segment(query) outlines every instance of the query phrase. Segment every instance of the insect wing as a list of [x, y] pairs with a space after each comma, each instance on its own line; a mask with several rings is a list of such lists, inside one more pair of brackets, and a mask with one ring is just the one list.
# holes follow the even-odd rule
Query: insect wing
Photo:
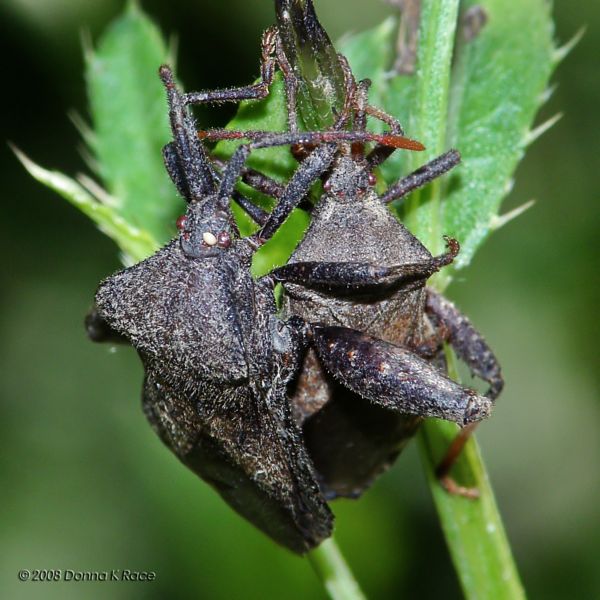
[[147, 370], [143, 396], [144, 412], [161, 438], [189, 468], [214, 487], [231, 507], [276, 541], [297, 553], [304, 553], [331, 534], [333, 518], [316, 482], [311, 463], [301, 441], [299, 431], [290, 418], [288, 404], [283, 395], [270, 398], [268, 403], [259, 401], [248, 386], [229, 388], [209, 383], [202, 386], [202, 400], [198, 403], [174, 393], [157, 372]]
[[276, 9], [278, 28], [286, 57], [292, 68], [299, 83], [298, 98], [298, 109], [306, 128], [316, 130], [330, 127], [334, 124], [336, 117], [342, 110], [345, 98], [344, 74], [336, 51], [328, 35], [318, 20], [311, 0], [276, 0]]

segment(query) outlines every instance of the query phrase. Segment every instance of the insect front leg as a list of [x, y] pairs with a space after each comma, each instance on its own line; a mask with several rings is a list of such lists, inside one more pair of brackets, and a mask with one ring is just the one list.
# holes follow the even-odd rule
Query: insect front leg
[[491, 349], [482, 336], [471, 323], [468, 318], [459, 311], [454, 304], [431, 288], [427, 288], [427, 296], [426, 311], [438, 327], [442, 327], [447, 333], [447, 339], [460, 359], [464, 361], [475, 375], [491, 385], [485, 395], [494, 401], [503, 389], [504, 383], [499, 363]]
[[[473, 327], [468, 318], [457, 309], [454, 304], [432, 289], [427, 288], [427, 296], [426, 311], [438, 329], [443, 329], [445, 336], [459, 358], [465, 362], [474, 375], [489, 383], [490, 387], [485, 395], [493, 401], [497, 398], [503, 388], [504, 382], [498, 360], [480, 333]], [[449, 492], [470, 497], [478, 497], [478, 490], [460, 486], [451, 478], [449, 473], [475, 428], [474, 424], [461, 430], [452, 442], [436, 469], [436, 473], [442, 484]]]

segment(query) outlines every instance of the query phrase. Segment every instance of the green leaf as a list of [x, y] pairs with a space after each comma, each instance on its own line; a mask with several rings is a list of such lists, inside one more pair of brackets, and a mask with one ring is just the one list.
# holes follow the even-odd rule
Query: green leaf
[[59, 172], [46, 170], [35, 163], [17, 149], [13, 148], [15, 153], [28, 172], [37, 180], [57, 192], [80, 210], [96, 223], [101, 231], [117, 242], [122, 253], [122, 259], [125, 264], [133, 264], [154, 253], [161, 246], [148, 232], [135, 226], [121, 217], [113, 207], [102, 203], [75, 180]]
[[[466, 41], [462, 28], [456, 33], [457, 2], [423, 2], [417, 72], [416, 76], [381, 77], [392, 62], [383, 48], [393, 48], [396, 32], [390, 21], [374, 29], [344, 41], [340, 50], [348, 57], [357, 77], [370, 77], [373, 81], [371, 99], [403, 123], [408, 135], [421, 141], [428, 147], [424, 153], [398, 153], [381, 168], [386, 181], [390, 183], [449, 148], [454, 146], [462, 153], [462, 164], [448, 177], [412, 194], [403, 211], [404, 222], [432, 251], [437, 252], [442, 248], [442, 234], [452, 235], [461, 242], [462, 250], [453, 268], [466, 267], [482, 242], [500, 223], [498, 215], [501, 202], [511, 188], [513, 173], [527, 146], [536, 136], [531, 130], [535, 114], [547, 96], [548, 80], [561, 54], [554, 49], [549, 3], [544, 0], [526, 0], [517, 4], [502, 0], [468, 1], [461, 3], [462, 14], [477, 4], [486, 12], [488, 22], [474, 39]], [[448, 284], [447, 276], [439, 285]]]
[[119, 215], [135, 226], [146, 229], [162, 244], [172, 237], [175, 217], [183, 211], [183, 203], [178, 198], [162, 163], [161, 149], [170, 139], [166, 97], [157, 73], [160, 65], [170, 60], [168, 49], [157, 27], [142, 12], [134, 2], [130, 2], [123, 15], [112, 24], [99, 41], [97, 50], [86, 50], [86, 78], [93, 122], [93, 134], [89, 141], [103, 182], [110, 195], [117, 199], [116, 209]]
[[[513, 173], [524, 152], [535, 115], [544, 100], [549, 78], [556, 64], [554, 57], [553, 26], [550, 14], [550, 3], [543, 0], [529, 0], [516, 3], [505, 0], [487, 0], [481, 4], [487, 13], [488, 23], [474, 40], [467, 42], [461, 38], [457, 50], [453, 72], [451, 98], [448, 114], [447, 145], [458, 147], [463, 156], [459, 185], [451, 186], [441, 206], [443, 227], [448, 234], [457, 237], [463, 244], [456, 265], [457, 269], [468, 264], [476, 250], [491, 230], [502, 200], [511, 187]], [[467, 8], [476, 3], [466, 2]]]

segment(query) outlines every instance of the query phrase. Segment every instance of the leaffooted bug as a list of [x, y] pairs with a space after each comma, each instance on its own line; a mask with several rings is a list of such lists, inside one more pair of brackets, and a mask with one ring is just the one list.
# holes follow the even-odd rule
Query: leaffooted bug
[[[449, 342], [475, 375], [491, 384], [486, 395], [492, 401], [500, 393], [503, 383], [498, 363], [486, 342], [455, 306], [424, 284], [431, 273], [432, 255], [388, 210], [387, 205], [445, 173], [460, 162], [460, 154], [452, 149], [391, 186], [382, 197], [375, 193], [373, 169], [388, 157], [394, 148], [383, 141], [366, 156], [363, 144], [341, 140], [335, 158], [323, 177], [324, 193], [312, 213], [311, 225], [283, 271], [289, 275], [325, 261], [330, 263], [327, 285], [285, 282], [284, 315], [298, 315], [312, 321], [354, 328], [405, 348], [411, 358], [419, 361], [425, 358], [443, 367], [442, 342]], [[328, 498], [360, 495], [381, 471], [389, 466], [416, 430], [429, 403], [436, 390], [425, 384], [410, 411], [400, 404], [383, 406], [351, 392], [328, 373], [313, 350], [308, 351], [292, 396], [297, 422], [302, 424], [306, 444], [317, 471], [322, 489]], [[334, 131], [340, 133], [351, 123], [355, 131], [365, 130], [367, 114], [386, 122], [394, 134], [403, 134], [399, 122], [367, 102], [368, 81], [356, 82], [344, 57], [337, 54], [337, 64], [331, 61], [333, 46], [315, 17], [311, 2], [277, 2], [279, 28], [269, 30], [263, 40], [262, 82], [249, 87], [188, 94], [189, 103], [250, 99], [264, 96], [273, 77], [274, 63], [279, 64], [286, 84], [289, 129], [299, 130], [297, 90], [321, 85], [336, 91], [334, 99], [342, 109], [328, 133], [332, 140]], [[437, 470], [447, 490], [475, 497], [476, 491], [457, 486], [447, 473], [471, 431], [471, 425], [462, 431]], [[324, 68], [314, 80], [306, 80], [299, 67], [303, 46], [325, 57], [325, 61], [312, 60]], [[377, 281], [367, 276], [347, 284], [347, 271], [361, 264], [363, 269], [383, 274], [386, 269], [395, 269], [396, 277], [387, 274]], [[238, 137], [258, 139], [266, 133], [221, 131], [202, 132], [204, 138], [227, 139]], [[299, 158], [310, 156], [312, 140], [306, 135], [307, 146], [295, 149]], [[276, 184], [263, 183], [263, 190], [275, 196], [280, 194]], [[246, 172], [247, 182], [262, 181], [258, 173]], [[401, 265], [415, 270], [410, 276], [402, 274]], [[323, 70], [329, 75], [328, 86], [323, 84]], [[345, 295], [339, 290], [346, 285]]]
[[[309, 321], [292, 315], [284, 320], [277, 316], [272, 286], [278, 281], [342, 291], [363, 284], [366, 275], [378, 286], [380, 278], [401, 276], [392, 268], [371, 272], [368, 265], [347, 263], [343, 284], [336, 266], [323, 261], [278, 268], [256, 281], [249, 273], [253, 254], [275, 231], [306, 194], [309, 185], [329, 167], [337, 151], [338, 138], [362, 143], [376, 138], [365, 132], [264, 135], [250, 144], [239, 147], [219, 176], [213, 169], [196, 134], [195, 125], [167, 66], [159, 71], [167, 90], [174, 141], [164, 149], [165, 162], [171, 177], [188, 202], [187, 213], [178, 222], [179, 236], [151, 257], [104, 280], [97, 289], [94, 314], [88, 321], [88, 332], [95, 339], [123, 337], [138, 351], [145, 371], [142, 399], [144, 411], [155, 431], [183, 463], [216, 488], [224, 500], [274, 540], [301, 554], [330, 536], [333, 521], [286, 393], [308, 347], [312, 348], [328, 371], [354, 392], [378, 404], [412, 406], [424, 384], [434, 388], [427, 407], [419, 407], [419, 413], [434, 414], [465, 424], [480, 420], [489, 413], [490, 401], [456, 384], [425, 361], [408, 356], [405, 349], [350, 328]], [[241, 239], [229, 208], [234, 186], [249, 152], [254, 148], [301, 142], [305, 137], [318, 146], [297, 169], [282, 193], [277, 206], [254, 235]], [[451, 243], [448, 253], [430, 261], [426, 269], [434, 271], [451, 260], [457, 249]], [[391, 136], [387, 143], [407, 144], [405, 138]], [[412, 274], [401, 264], [402, 278]]]

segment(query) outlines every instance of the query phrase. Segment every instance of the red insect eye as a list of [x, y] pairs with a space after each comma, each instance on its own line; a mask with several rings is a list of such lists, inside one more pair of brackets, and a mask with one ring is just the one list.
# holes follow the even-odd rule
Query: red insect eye
[[368, 176], [368, 182], [370, 186], [375, 186], [377, 182], [377, 178], [374, 173], [370, 172]]
[[227, 248], [231, 245], [231, 238], [228, 232], [226, 231], [222, 231], [218, 233], [217, 238], [217, 243], [220, 247]]
[[179, 231], [183, 231], [186, 225], [187, 219], [186, 215], [182, 215], [177, 218], [176, 222], [176, 226]]

